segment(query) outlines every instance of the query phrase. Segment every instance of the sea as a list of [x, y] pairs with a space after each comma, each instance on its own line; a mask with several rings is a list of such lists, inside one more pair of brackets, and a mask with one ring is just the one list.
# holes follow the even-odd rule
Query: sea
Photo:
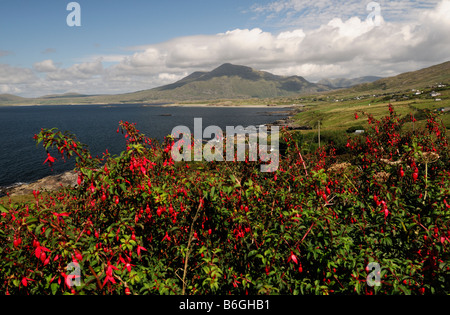
[[73, 169], [75, 165], [75, 159], [63, 162], [56, 153], [52, 155], [58, 159], [52, 168], [43, 163], [48, 155], [42, 145], [37, 146], [33, 137], [40, 132], [41, 128], [51, 129], [56, 128], [63, 132], [68, 131], [76, 136], [78, 140], [88, 146], [92, 155], [101, 157], [106, 150], [113, 155], [119, 155], [126, 147], [124, 136], [116, 133], [120, 121], [126, 121], [137, 124], [137, 129], [147, 136], [161, 142], [164, 138], [172, 133], [172, 129], [177, 126], [186, 126], [190, 128], [193, 134], [195, 118], [203, 118], [203, 130], [208, 126], [218, 126], [225, 131], [227, 126], [257, 126], [271, 123], [287, 117], [286, 109], [276, 107], [201, 107], [163, 106], [166, 104], [154, 104], [150, 105], [136, 104], [120, 104], [116, 105], [63, 105], [41, 106], [16, 106], [0, 107], [0, 196], [5, 189], [24, 184], [31, 183], [47, 176], [60, 174]]

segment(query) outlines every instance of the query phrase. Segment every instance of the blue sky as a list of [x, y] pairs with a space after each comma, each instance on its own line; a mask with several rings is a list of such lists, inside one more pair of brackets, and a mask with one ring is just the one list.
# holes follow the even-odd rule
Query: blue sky
[[69, 63], [80, 58], [84, 55], [116, 52], [127, 47], [151, 44], [165, 41], [176, 37], [199, 34], [215, 34], [229, 29], [250, 27], [248, 16], [240, 12], [251, 5], [253, 1], [238, 0], [216, 1], [205, 0], [175, 1], [170, 0], [162, 1], [134, 0], [123, 1], [113, 0], [99, 0], [77, 1], [81, 8], [81, 27], [67, 27], [66, 18], [70, 12], [65, 9], [70, 1], [52, 0], [35, 1], [11, 0], [0, 0], [0, 27], [1, 49], [15, 52], [5, 59], [19, 66], [30, 66], [35, 62], [40, 61], [40, 54], [47, 50], [59, 56], [61, 61]]
[[341, 1], [269, 0], [226, 0], [152, 1], [84, 0], [76, 1], [81, 7], [81, 27], [69, 27], [66, 22], [68, 1], [56, 0], [31, 1], [15, 0], [0, 0], [0, 92], [30, 97], [56, 93], [76, 92], [89, 94], [130, 92], [154, 87], [173, 82], [194, 71], [208, 71], [225, 62], [243, 64], [282, 75], [301, 75], [312, 81], [325, 77], [355, 77], [365, 75], [388, 76], [450, 60], [450, 0], [377, 0], [380, 10], [378, 24], [369, 23], [367, 5], [372, 1], [350, 0]]

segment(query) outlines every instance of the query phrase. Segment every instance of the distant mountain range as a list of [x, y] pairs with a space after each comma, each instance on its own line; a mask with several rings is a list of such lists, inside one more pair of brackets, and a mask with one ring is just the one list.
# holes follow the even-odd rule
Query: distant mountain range
[[0, 94], [0, 105], [10, 105], [91, 104], [149, 103], [162, 102], [222, 100], [238, 99], [290, 97], [331, 91], [337, 89], [347, 89], [354, 92], [397, 90], [402, 90], [410, 88], [422, 88], [440, 82], [450, 82], [450, 61], [442, 64], [413, 72], [405, 73], [391, 78], [381, 78], [372, 76], [353, 79], [324, 79], [316, 83], [310, 82], [300, 76], [279, 76], [267, 72], [255, 70], [249, 67], [229, 64], [224, 64], [209, 72], [195, 72], [175, 83], [147, 90], [117, 95], [97, 95], [93, 96], [70, 93], [58, 95], [49, 95], [38, 98], [25, 98], [9, 94]]
[[349, 79], [344, 78], [328, 79], [323, 79], [316, 83], [328, 86], [334, 89], [347, 88], [360, 84], [367, 83], [371, 83], [378, 80], [382, 79], [382, 77], [372, 76], [364, 76], [364, 77]]

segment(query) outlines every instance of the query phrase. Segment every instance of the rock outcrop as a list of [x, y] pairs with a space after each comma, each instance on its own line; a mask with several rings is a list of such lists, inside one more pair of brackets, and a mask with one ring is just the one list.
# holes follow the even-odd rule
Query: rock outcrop
[[71, 186], [74, 187], [77, 183], [78, 174], [74, 171], [70, 171], [57, 175], [49, 176], [30, 184], [26, 184], [18, 186], [5, 190], [4, 193], [9, 193], [10, 196], [16, 196], [32, 194], [35, 190], [44, 191], [56, 191], [63, 187]]

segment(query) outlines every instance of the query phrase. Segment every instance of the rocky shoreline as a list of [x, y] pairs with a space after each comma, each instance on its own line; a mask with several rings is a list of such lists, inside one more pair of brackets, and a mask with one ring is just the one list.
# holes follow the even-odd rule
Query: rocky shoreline
[[33, 193], [33, 191], [55, 191], [63, 187], [71, 186], [74, 187], [77, 183], [78, 174], [74, 171], [69, 171], [64, 173], [56, 175], [49, 176], [41, 179], [35, 182], [28, 184], [19, 185], [14, 187], [1, 189], [0, 194], [9, 194], [10, 197], [28, 195]]
[[311, 130], [313, 129], [309, 126], [303, 126], [298, 124], [293, 117], [297, 114], [306, 110], [304, 105], [294, 107], [289, 111], [281, 112], [279, 113], [288, 114], [286, 118], [278, 120], [271, 124], [266, 124], [269, 126], [277, 126], [281, 128], [286, 128], [286, 129], [291, 131], [296, 130]]

